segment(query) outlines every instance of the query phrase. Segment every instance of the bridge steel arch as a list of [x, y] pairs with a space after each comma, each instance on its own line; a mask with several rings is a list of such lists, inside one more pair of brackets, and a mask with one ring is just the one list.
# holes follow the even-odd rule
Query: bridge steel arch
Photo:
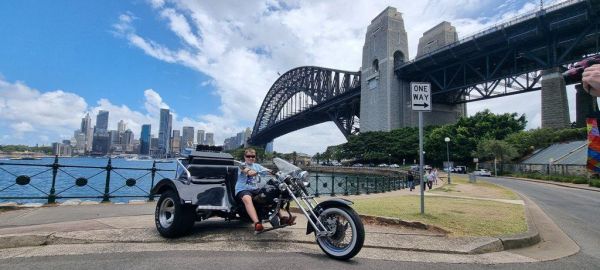
[[346, 137], [358, 132], [358, 124], [360, 100], [360, 72], [345, 71], [313, 66], [302, 66], [288, 71], [277, 79], [268, 92], [259, 110], [251, 136], [248, 141], [251, 145], [262, 145], [271, 141], [275, 138], [297, 130], [324, 122], [333, 121]]

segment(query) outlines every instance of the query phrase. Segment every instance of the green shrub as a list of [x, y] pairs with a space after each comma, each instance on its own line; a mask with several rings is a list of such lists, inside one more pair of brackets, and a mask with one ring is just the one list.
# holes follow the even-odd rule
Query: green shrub
[[573, 179], [572, 183], [577, 184], [586, 184], [588, 183], [588, 179], [582, 177], [578, 177], [574, 179]]
[[597, 187], [600, 188], [600, 180], [594, 179], [590, 180], [590, 181], [589, 185], [593, 187]]

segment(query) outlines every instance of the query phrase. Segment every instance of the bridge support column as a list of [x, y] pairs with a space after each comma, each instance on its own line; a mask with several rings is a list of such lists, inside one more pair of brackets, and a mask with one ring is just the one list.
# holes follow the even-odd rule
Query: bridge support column
[[586, 127], [586, 118], [592, 113], [598, 111], [597, 103], [595, 98], [588, 94], [583, 88], [582, 84], [577, 84], [579, 85], [575, 85], [576, 93], [576, 127]]
[[542, 107], [541, 126], [543, 128], [565, 128], [570, 126], [569, 110], [568, 105], [566, 91], [566, 85], [558, 68], [553, 68], [542, 71], [542, 76], [541, 103]]

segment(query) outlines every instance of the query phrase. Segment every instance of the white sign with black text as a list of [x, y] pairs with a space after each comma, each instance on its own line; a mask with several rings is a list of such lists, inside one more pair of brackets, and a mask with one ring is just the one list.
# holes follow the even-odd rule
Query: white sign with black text
[[424, 82], [411, 82], [410, 85], [411, 92], [412, 108], [413, 111], [431, 111], [432, 106], [431, 99], [431, 84]]

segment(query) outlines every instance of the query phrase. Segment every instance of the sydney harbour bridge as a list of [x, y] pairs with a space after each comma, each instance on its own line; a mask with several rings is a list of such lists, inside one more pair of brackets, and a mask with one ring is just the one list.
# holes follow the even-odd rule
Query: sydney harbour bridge
[[[333, 121], [345, 137], [363, 131], [386, 130], [416, 125], [416, 114], [411, 111], [408, 86], [411, 81], [431, 82], [434, 112], [426, 114], [425, 124], [441, 124], [454, 122], [457, 118], [466, 114], [465, 103], [538, 90], [542, 91], [542, 127], [562, 127], [570, 124], [564, 81], [561, 74], [569, 65], [600, 52], [600, 0], [570, 0], [512, 19], [460, 40], [456, 39], [456, 30], [448, 22], [444, 22], [424, 33], [419, 43], [419, 50], [415, 59], [408, 61], [408, 45], [401, 14], [395, 8], [389, 7], [373, 19], [367, 30], [361, 71], [345, 71], [321, 67], [309, 66], [295, 68], [280, 76], [269, 90], [259, 110], [249, 143], [253, 145], [263, 145], [282, 135], [323, 122]], [[578, 118], [588, 113], [595, 106], [590, 96], [578, 92], [576, 101]]]

